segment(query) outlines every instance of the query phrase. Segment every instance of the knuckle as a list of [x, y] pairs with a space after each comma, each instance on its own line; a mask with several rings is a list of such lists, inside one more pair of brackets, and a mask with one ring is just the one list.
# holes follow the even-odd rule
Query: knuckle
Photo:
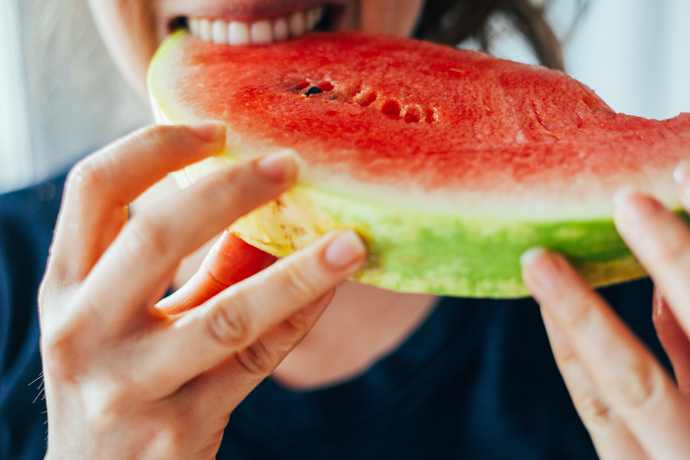
[[563, 365], [568, 366], [579, 365], [579, 359], [576, 354], [572, 347], [565, 345], [561, 343], [554, 343], [552, 340], [551, 344], [552, 350], [556, 359]]
[[60, 305], [68, 305], [70, 301], [70, 294], [78, 290], [78, 286], [73, 284], [71, 285], [63, 279], [68, 277], [57, 270], [50, 270], [50, 266], [46, 271], [44, 279], [39, 287], [38, 297], [37, 297], [40, 317], [43, 319], [47, 313], [57, 310]]
[[592, 318], [592, 313], [595, 308], [591, 300], [586, 300], [583, 302], [572, 305], [568, 308], [564, 308], [563, 319], [565, 328], [574, 330], [583, 329]]
[[690, 261], [690, 243], [688, 239], [688, 234], [687, 227], [677, 220], [675, 216], [666, 213], [662, 213], [645, 228], [646, 237], [646, 243], [644, 250], [648, 257], [656, 263], [663, 263], [676, 266], [679, 265], [687, 265]]
[[263, 341], [260, 340], [240, 352], [236, 353], [236, 359], [245, 371], [252, 375], [263, 377], [268, 375], [273, 372], [279, 361], [278, 357], [267, 348]]
[[208, 335], [214, 341], [224, 347], [240, 347], [249, 342], [252, 336], [252, 321], [249, 314], [246, 309], [239, 307], [231, 307], [219, 305], [211, 311], [206, 322]]
[[152, 441], [152, 451], [160, 454], [160, 458], [179, 458], [183, 455], [189, 452], [192, 442], [192, 430], [184, 423], [170, 422], [159, 429]]
[[66, 382], [72, 381], [84, 372], [87, 360], [82, 344], [83, 338], [79, 331], [82, 325], [76, 319], [62, 324], [43, 327], [40, 348], [44, 374], [54, 379]]
[[75, 353], [74, 338], [74, 334], [58, 333], [52, 333], [44, 331], [41, 343], [41, 351], [44, 373], [54, 379], [65, 381], [71, 381], [76, 377], [77, 373], [74, 365], [79, 353]]
[[92, 331], [92, 313], [94, 309], [90, 307], [89, 298], [83, 289], [73, 286], [66, 288], [45, 287], [41, 292], [39, 309], [41, 332], [40, 346], [44, 372], [54, 378], [66, 381], [70, 381], [87, 371], [90, 352], [93, 348], [94, 335]]
[[66, 180], [66, 196], [78, 195], [90, 191], [95, 188], [101, 188], [102, 184], [100, 174], [100, 169], [97, 164], [96, 155], [92, 155], [82, 160], [73, 167]]
[[251, 196], [248, 188], [247, 181], [242, 180], [242, 176], [237, 167], [231, 167], [222, 173], [222, 175], [214, 178], [207, 186], [204, 191], [210, 200], [221, 203], [225, 206], [233, 206], [239, 204], [243, 197]]
[[118, 427], [121, 423], [123, 417], [129, 407], [130, 392], [127, 386], [118, 382], [110, 382], [106, 385], [102, 383], [93, 383], [81, 389], [84, 400], [85, 416], [87, 424], [92, 432], [99, 433], [106, 433]]
[[297, 299], [305, 304], [317, 298], [322, 293], [314, 277], [310, 277], [305, 274], [306, 270], [295, 264], [286, 263], [278, 268], [279, 277], [284, 285], [288, 295], [293, 298]]
[[688, 254], [690, 250], [687, 243], [685, 234], [682, 234], [672, 227], [664, 231], [664, 237], [657, 240], [656, 256], [661, 260], [674, 265], [688, 258]]
[[284, 335], [287, 343], [293, 344], [303, 338], [311, 324], [305, 315], [301, 314], [297, 314], [285, 321], [282, 326]]
[[128, 244], [126, 245], [132, 255], [137, 256], [145, 255], [154, 258], [163, 258], [168, 254], [170, 249], [166, 227], [156, 220], [149, 216], [144, 214], [137, 217], [128, 224], [129, 230], [126, 240]]
[[287, 351], [293, 347], [303, 339], [314, 324], [316, 318], [311, 314], [307, 314], [303, 311], [300, 311], [284, 321], [281, 326], [281, 342], [288, 347]]
[[611, 408], [600, 396], [599, 394], [593, 391], [589, 391], [582, 395], [579, 399], [577, 406], [579, 406], [582, 418], [585, 423], [592, 426], [603, 426], [611, 423], [612, 419]]
[[615, 395], [626, 407], [638, 407], [642, 406], [653, 397], [656, 388], [655, 381], [655, 374], [650, 366], [640, 362], [630, 367], [621, 367], [615, 370], [609, 383], [611, 394]]

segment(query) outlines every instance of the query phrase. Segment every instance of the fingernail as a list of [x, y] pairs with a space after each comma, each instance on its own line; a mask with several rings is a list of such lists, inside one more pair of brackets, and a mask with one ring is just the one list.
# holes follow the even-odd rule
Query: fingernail
[[659, 205], [648, 197], [630, 187], [623, 187], [615, 193], [613, 198], [614, 206], [614, 215], [618, 223], [629, 224], [640, 224], [644, 222], [659, 211]]
[[546, 290], [551, 289], [556, 285], [561, 273], [560, 267], [554, 257], [549, 254], [548, 251], [541, 247], [534, 247], [524, 252], [520, 258], [520, 263], [528, 276], [530, 281], [539, 288]]
[[682, 161], [675, 169], [673, 175], [674, 179], [678, 182], [680, 189], [681, 198], [686, 202], [690, 202], [690, 162], [686, 161]]
[[218, 141], [225, 137], [226, 131], [226, 126], [222, 123], [212, 122], [210, 123], [206, 123], [188, 126], [188, 127], [201, 141], [210, 143]]
[[284, 150], [277, 153], [266, 156], [257, 162], [257, 167], [262, 174], [269, 180], [276, 183], [283, 183], [292, 180], [296, 177], [298, 167], [296, 162], [295, 155], [292, 150]]
[[330, 242], [325, 252], [325, 259], [328, 264], [334, 268], [342, 268], [351, 264], [357, 260], [363, 258], [366, 252], [366, 248], [363, 242], [357, 233], [352, 230], [347, 230], [342, 232]]

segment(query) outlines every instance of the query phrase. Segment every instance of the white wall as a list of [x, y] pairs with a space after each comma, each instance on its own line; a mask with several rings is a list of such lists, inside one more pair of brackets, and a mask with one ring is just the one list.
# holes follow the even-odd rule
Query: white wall
[[[614, 110], [633, 115], [662, 119], [672, 117], [682, 112], [690, 112], [690, 0], [553, 0], [548, 11], [549, 19], [557, 34], [564, 42], [564, 55], [567, 72], [596, 91]], [[494, 55], [531, 64], [537, 61], [523, 38], [499, 19], [494, 26], [498, 37], [490, 50]]]
[[[16, 37], [13, 41], [0, 36], [6, 48], [14, 47], [15, 51], [0, 54], [0, 67], [5, 75], [22, 75], [21, 85], [11, 84], [12, 77], [6, 77], [0, 84], [5, 92], [11, 86], [12, 99], [0, 98], [4, 120], [10, 120], [10, 124], [4, 125], [0, 145], [0, 191], [25, 185], [61, 171], [80, 157], [148, 121], [149, 111], [145, 104], [139, 101], [122, 80], [109, 58], [92, 22], [85, 0], [0, 0], [3, 9], [15, 11], [14, 20], [3, 14], [0, 18], [0, 32]], [[29, 126], [28, 140], [22, 126]]]
[[591, 87], [616, 111], [652, 118], [668, 118], [683, 112], [690, 112], [690, 0], [589, 0], [589, 5], [565, 49], [566, 65], [569, 73]]
[[0, 0], [0, 190], [14, 188], [31, 181], [33, 177], [33, 164], [30, 154], [30, 144], [28, 120], [25, 102], [26, 96], [25, 75], [19, 40], [18, 13], [14, 2], [7, 0]]

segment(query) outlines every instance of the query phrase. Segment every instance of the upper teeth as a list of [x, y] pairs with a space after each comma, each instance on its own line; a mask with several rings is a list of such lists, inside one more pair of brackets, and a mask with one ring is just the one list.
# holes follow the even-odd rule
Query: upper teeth
[[252, 44], [268, 44], [286, 40], [291, 36], [296, 37], [314, 29], [315, 25], [320, 21], [323, 13], [323, 8], [319, 7], [308, 11], [302, 11], [269, 20], [263, 20], [252, 23], [246, 23], [233, 21], [227, 22], [219, 19], [213, 20], [206, 18], [189, 18], [189, 29], [193, 35], [205, 41], [212, 41], [218, 44], [243, 45]]

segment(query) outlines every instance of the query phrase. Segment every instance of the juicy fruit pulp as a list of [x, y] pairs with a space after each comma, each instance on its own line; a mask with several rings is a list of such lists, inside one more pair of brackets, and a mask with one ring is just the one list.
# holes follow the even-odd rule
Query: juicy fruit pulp
[[180, 32], [166, 42], [152, 63], [149, 80], [154, 109], [161, 122], [187, 123], [221, 119], [229, 127], [226, 155], [186, 169], [185, 179], [193, 181], [217, 168], [226, 158], [236, 160], [289, 148], [301, 157], [300, 185], [279, 200], [249, 215], [233, 228], [244, 240], [281, 257], [313, 241], [320, 234], [334, 227], [353, 227], [370, 243], [371, 261], [358, 279], [381, 286], [404, 291], [470, 296], [509, 297], [525, 295], [518, 260], [524, 250], [538, 244], [566, 253], [593, 284], [604, 284], [643, 275], [643, 271], [617, 236], [611, 218], [611, 196], [627, 183], [651, 193], [673, 208], [679, 208], [670, 172], [681, 159], [690, 155], [690, 114], [662, 122], [616, 114], [588, 88], [560, 73], [496, 59], [487, 55], [409, 40], [352, 33], [313, 35], [265, 47], [228, 47], [202, 43]]

